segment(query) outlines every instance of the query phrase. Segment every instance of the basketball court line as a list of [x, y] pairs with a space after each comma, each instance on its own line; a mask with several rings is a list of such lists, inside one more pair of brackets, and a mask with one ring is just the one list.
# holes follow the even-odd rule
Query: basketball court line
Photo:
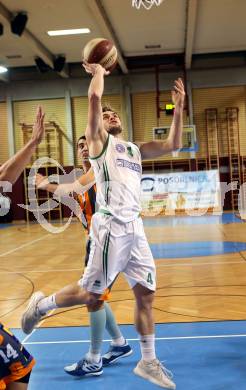
[[[242, 338], [246, 337], [246, 334], [228, 334], [226, 335], [215, 335], [193, 336], [189, 336], [167, 337], [157, 337], [156, 336], [155, 341], [179, 340], [204, 339], [211, 339], [232, 338], [238, 338], [242, 337]], [[71, 340], [49, 341], [26, 342], [26, 341], [33, 333], [33, 332], [25, 338], [22, 342], [22, 344], [28, 345], [32, 345], [53, 344], [60, 344], [89, 343], [92, 341], [90, 340]], [[131, 342], [132, 341], [139, 341], [139, 338], [127, 338], [127, 341]], [[109, 339], [104, 339], [103, 342], [110, 342], [113, 340]], [[40, 322], [39, 327], [41, 324]]]
[[[194, 262], [190, 263], [182, 263], [162, 264], [156, 264], [157, 269], [158, 268], [165, 267], [172, 267], [179, 266], [177, 267], [196, 266], [216, 265], [229, 264], [246, 264], [245, 260], [238, 261], [234, 261], [208, 262], [202, 262], [196, 263], [194, 259]], [[74, 268], [70, 269], [58, 269], [38, 270], [28, 270], [18, 269], [18, 271], [8, 271], [0, 270], [0, 274], [4, 274], [29, 273], [43, 273], [60, 272], [64, 272], [69, 273], [67, 272], [81, 271], [81, 268]], [[159, 262], [162, 261], [168, 261], [171, 259], [157, 259], [159, 260], [154, 260]]]
[[[40, 237], [39, 238], [28, 242], [4, 253], [0, 254], [0, 257], [3, 257], [13, 253], [19, 250], [29, 246], [46, 238], [51, 235], [49, 234], [45, 234], [44, 236]], [[39, 322], [41, 323], [37, 326], [37, 328], [33, 330], [33, 332], [29, 335], [27, 335], [23, 341], [24, 341], [28, 340], [31, 335], [43, 324], [46, 319], [42, 320], [44, 321]], [[19, 272], [13, 272], [12, 271], [10, 272], [6, 272], [4, 273], [8, 273], [15, 274]], [[56, 310], [52, 310], [50, 313], [50, 316], [54, 311]], [[1, 273], [3, 272], [2, 270]], [[21, 272], [23, 271], [18, 271]]]
[[[157, 268], [161, 267], [165, 267], [184, 266], [200, 266], [213, 265], [230, 264], [246, 264], [244, 260], [239, 261], [235, 261], [229, 262], [231, 261], [211, 262], [202, 262], [196, 263], [194, 259], [194, 262], [190, 263], [182, 263], [164, 264], [157, 264], [156, 266]], [[159, 259], [156, 261], [164, 261], [169, 260], [171, 259]], [[206, 256], [209, 257], [211, 256]]]
[[38, 238], [38, 239], [33, 240], [26, 243], [10, 250], [6, 252], [0, 254], [0, 257], [3, 257], [13, 253], [19, 250], [29, 246], [30, 245], [31, 245], [48, 237], [49, 236], [51, 235], [49, 234], [47, 234], [43, 236]]
[[3, 274], [8, 274], [25, 273], [42, 273], [59, 272], [66, 272], [81, 271], [81, 268], [75, 268], [71, 269], [58, 269], [34, 270], [26, 270], [20, 269], [17, 271], [8, 271], [0, 270], [0, 274], [5, 273]]

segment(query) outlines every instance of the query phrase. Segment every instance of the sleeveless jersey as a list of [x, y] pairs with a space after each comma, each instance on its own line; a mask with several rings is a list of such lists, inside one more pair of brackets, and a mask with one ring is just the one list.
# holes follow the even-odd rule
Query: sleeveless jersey
[[[29, 353], [22, 345], [19, 341], [12, 333], [9, 329], [4, 327], [2, 323], [0, 323], [0, 389], [3, 384], [1, 381], [5, 381], [8, 383], [21, 378], [25, 376], [29, 372], [30, 372], [35, 363], [35, 361]], [[5, 386], [2, 387], [5, 388]]]
[[93, 168], [96, 180], [97, 188], [97, 202], [99, 207], [99, 211], [111, 215], [118, 220], [124, 223], [130, 222], [137, 219], [141, 210], [140, 205], [141, 179], [142, 171], [141, 156], [139, 148], [135, 144], [116, 138], [109, 134], [107, 140], [101, 153], [97, 158], [90, 158], [90, 162]]
[[83, 226], [89, 235], [90, 225], [91, 227], [91, 221], [92, 217], [96, 210], [96, 185], [94, 184], [90, 189], [83, 194], [77, 196], [77, 199], [79, 203], [81, 211], [81, 221], [83, 225]]

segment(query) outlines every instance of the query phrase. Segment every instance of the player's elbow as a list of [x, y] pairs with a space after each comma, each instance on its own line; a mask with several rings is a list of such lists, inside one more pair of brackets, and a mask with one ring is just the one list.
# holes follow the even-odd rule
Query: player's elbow
[[94, 91], [90, 93], [89, 94], [88, 98], [89, 100], [89, 104], [91, 104], [93, 106], [99, 104], [97, 103], [101, 103], [101, 95], [95, 91]]
[[0, 171], [0, 182], [3, 181], [7, 180], [6, 179], [6, 178], [3, 171], [2, 174]]
[[0, 169], [0, 182], [3, 181], [7, 181], [11, 183], [12, 184], [14, 184], [11, 176], [11, 171], [10, 173], [7, 167], [6, 169], [2, 169], [2, 172]]
[[176, 151], [177, 151], [182, 148], [182, 141], [180, 140], [171, 139], [167, 141], [167, 148], [169, 152]]
[[178, 141], [180, 142], [175, 142], [173, 146], [173, 151], [177, 151], [181, 149], [183, 146], [182, 141]]

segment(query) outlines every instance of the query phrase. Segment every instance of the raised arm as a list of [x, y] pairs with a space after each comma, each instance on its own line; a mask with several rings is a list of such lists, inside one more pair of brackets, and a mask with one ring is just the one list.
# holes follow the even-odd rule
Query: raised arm
[[58, 184], [50, 183], [47, 177], [43, 176], [44, 175], [38, 174], [36, 176], [36, 185], [38, 189], [42, 189], [47, 191], [53, 193], [58, 196], [68, 196], [72, 193], [80, 194], [85, 192], [89, 190], [95, 183], [95, 179], [94, 174], [92, 168], [89, 171], [79, 177], [78, 179], [71, 183]]
[[172, 92], [172, 100], [175, 106], [175, 110], [169, 134], [167, 139], [162, 141], [158, 140], [139, 144], [140, 151], [143, 159], [149, 159], [159, 157], [163, 155], [171, 152], [178, 149], [182, 148], [182, 140], [183, 118], [183, 110], [185, 97], [185, 93], [184, 86], [181, 78], [175, 81], [174, 88]]
[[100, 154], [107, 139], [108, 135], [106, 131], [103, 126], [102, 111], [101, 99], [104, 89], [104, 76], [110, 74], [101, 65], [97, 64], [90, 64], [84, 61], [83, 65], [87, 73], [91, 74], [92, 76], [88, 92], [88, 122], [86, 130], [86, 138], [88, 145], [90, 157], [95, 157]]
[[13, 184], [18, 178], [30, 160], [32, 155], [34, 152], [37, 146], [41, 141], [43, 137], [44, 133], [44, 118], [45, 114], [43, 112], [41, 107], [39, 106], [37, 110], [35, 123], [34, 123], [32, 136], [30, 141], [20, 150], [0, 167], [0, 181], [7, 181]]

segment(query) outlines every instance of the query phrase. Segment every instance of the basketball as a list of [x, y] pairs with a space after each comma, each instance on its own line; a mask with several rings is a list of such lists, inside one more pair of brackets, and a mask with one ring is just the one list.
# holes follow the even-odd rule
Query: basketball
[[97, 63], [104, 67], [107, 70], [111, 72], [117, 65], [117, 50], [113, 43], [109, 40], [102, 38], [96, 38], [89, 41], [86, 45], [83, 50], [83, 59], [89, 63]]

